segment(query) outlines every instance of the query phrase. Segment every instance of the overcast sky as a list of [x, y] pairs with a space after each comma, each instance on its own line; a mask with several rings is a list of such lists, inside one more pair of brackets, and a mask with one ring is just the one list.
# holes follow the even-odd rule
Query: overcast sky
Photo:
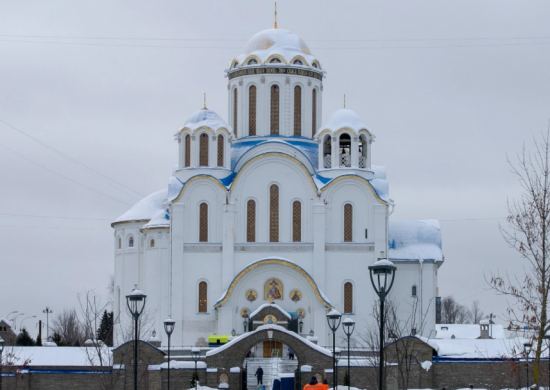
[[[178, 157], [173, 136], [193, 112], [202, 107], [203, 92], [207, 93], [208, 107], [227, 117], [227, 82], [223, 72], [252, 35], [273, 25], [273, 1], [106, 1], [82, 2], [49, 0], [45, 1], [0, 1], [0, 318], [15, 310], [46, 320], [42, 310], [48, 305], [55, 313], [77, 305], [77, 294], [93, 288], [104, 297], [113, 265], [113, 233], [109, 224], [143, 196], [164, 188]], [[503, 313], [507, 303], [488, 289], [483, 277], [493, 271], [521, 272], [523, 263], [501, 238], [497, 225], [505, 222], [507, 199], [519, 195], [519, 186], [506, 164], [506, 155], [514, 156], [521, 146], [546, 130], [550, 116], [550, 4], [546, 1], [438, 1], [418, 0], [388, 1], [294, 1], [278, 0], [279, 26], [303, 37], [328, 74], [324, 82], [323, 119], [342, 106], [344, 92], [348, 107], [358, 112], [377, 137], [373, 150], [373, 165], [386, 165], [391, 197], [397, 204], [392, 220], [441, 219], [445, 262], [438, 275], [441, 295], [453, 295], [464, 305], [478, 298], [485, 312]], [[57, 151], [114, 180], [116, 184], [57, 153]], [[24, 325], [35, 334], [35, 319], [27, 319]]]

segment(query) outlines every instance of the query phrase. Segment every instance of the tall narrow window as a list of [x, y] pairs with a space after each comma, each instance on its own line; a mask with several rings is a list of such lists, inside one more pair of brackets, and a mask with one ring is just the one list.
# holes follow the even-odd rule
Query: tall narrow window
[[417, 295], [417, 287], [418, 286], [414, 285], [412, 287], [411, 295], [414, 297], [418, 296]]
[[128, 240], [128, 247], [134, 247], [134, 240], [133, 236], [130, 236]]
[[270, 121], [270, 135], [279, 135], [279, 96], [280, 94], [278, 85], [273, 85], [271, 88], [271, 98]]
[[220, 168], [224, 166], [224, 136], [220, 134], [217, 138], [218, 138], [217, 143], [218, 141], [217, 160], [217, 164]]
[[238, 115], [238, 92], [236, 88], [234, 90], [234, 102], [233, 121], [233, 130], [236, 138], [239, 135], [237, 135]]
[[155, 247], [155, 241], [156, 240], [152, 239], [150, 241], [150, 247], [153, 248]]
[[271, 185], [270, 190], [270, 242], [279, 242], [279, 189], [277, 185]]
[[350, 204], [346, 204], [344, 207], [344, 242], [352, 242], [353, 240], [353, 206]]
[[302, 119], [301, 115], [302, 107], [301, 109], [302, 103], [302, 92], [301, 87], [297, 85], [294, 89], [294, 136], [301, 136], [301, 123]]
[[208, 242], [208, 205], [205, 203], [201, 203], [199, 209], [199, 242]]
[[199, 151], [199, 165], [202, 166], [208, 166], [208, 147], [209, 149], [208, 141], [209, 137], [206, 133], [202, 133], [200, 136]]
[[256, 134], [256, 106], [257, 102], [256, 91], [256, 86], [252, 85], [249, 89], [249, 135], [251, 136], [255, 136]]
[[206, 313], [207, 311], [207, 283], [203, 281], [199, 283], [198, 299], [199, 313]]
[[294, 203], [293, 201], [293, 213], [292, 211], [293, 217], [293, 242], [301, 242], [301, 204], [299, 201], [295, 201]]
[[249, 200], [247, 203], [247, 242], [255, 242], [256, 218], [256, 204], [254, 200]]
[[118, 249], [121, 249], [122, 247], [122, 241], [120, 237], [118, 239]]
[[312, 94], [312, 137], [314, 137], [316, 132], [316, 118], [317, 112], [316, 114], [317, 102], [317, 94], [316, 89], [313, 89]]
[[190, 166], [191, 154], [191, 141], [190, 136], [188, 133], [185, 137], [185, 167], [189, 167]]
[[353, 313], [353, 286], [351, 282], [346, 282], [344, 285], [344, 313]]

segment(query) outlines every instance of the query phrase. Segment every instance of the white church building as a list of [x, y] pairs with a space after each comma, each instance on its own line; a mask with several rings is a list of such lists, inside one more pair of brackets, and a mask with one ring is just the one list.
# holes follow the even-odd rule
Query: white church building
[[[354, 319], [358, 330], [374, 320], [371, 314], [377, 298], [371, 284], [368, 267], [380, 258], [389, 258], [397, 267], [395, 282], [389, 297], [398, 303], [399, 317], [409, 319], [413, 305], [418, 308], [410, 328], [427, 335], [435, 329], [437, 273], [443, 262], [440, 227], [437, 221], [389, 222], [395, 204], [389, 197], [389, 188], [384, 167], [371, 164], [376, 158], [375, 135], [357, 112], [343, 108], [323, 118], [323, 83], [327, 75], [321, 63], [298, 36], [286, 30], [274, 28], [257, 33], [250, 39], [239, 56], [231, 60], [227, 69], [228, 112], [226, 119], [205, 107], [192, 114], [175, 135], [174, 159], [177, 163], [165, 188], [146, 197], [113, 222], [115, 275], [115, 317], [123, 327], [131, 324], [124, 299], [136, 285], [148, 296], [146, 310], [150, 315], [153, 328], [166, 346], [163, 322], [170, 315], [176, 322], [172, 346], [195, 346], [214, 335], [219, 336], [244, 333], [243, 319], [270, 301], [290, 319], [299, 318], [303, 324], [297, 332], [307, 338], [312, 330], [320, 346], [330, 345], [332, 338], [325, 315], [332, 308]], [[116, 326], [116, 342], [121, 342], [120, 326]], [[383, 132], [379, 142], [390, 142]]]

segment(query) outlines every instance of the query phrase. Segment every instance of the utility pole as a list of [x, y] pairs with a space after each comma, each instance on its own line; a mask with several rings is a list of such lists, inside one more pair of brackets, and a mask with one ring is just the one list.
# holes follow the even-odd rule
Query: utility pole
[[48, 307], [42, 312], [47, 314], [47, 339], [45, 340], [49, 341], [49, 314], [53, 313], [53, 311]]

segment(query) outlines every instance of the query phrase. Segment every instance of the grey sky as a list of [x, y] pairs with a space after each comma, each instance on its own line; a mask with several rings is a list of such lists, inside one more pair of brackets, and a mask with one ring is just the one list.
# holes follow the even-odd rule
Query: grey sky
[[[519, 272], [523, 264], [500, 236], [497, 219], [468, 221], [462, 219], [506, 217], [506, 198], [517, 196], [519, 188], [506, 164], [506, 153], [513, 155], [526, 141], [546, 130], [550, 116], [550, 44], [549, 3], [541, 1], [325, 1], [278, 1], [279, 26], [301, 35], [328, 73], [324, 81], [323, 118], [342, 106], [344, 92], [348, 107], [358, 112], [378, 138], [373, 146], [373, 164], [387, 166], [391, 197], [398, 204], [392, 220], [436, 218], [442, 220], [445, 263], [438, 276], [441, 295], [453, 294], [464, 305], [478, 298], [485, 312], [503, 313], [506, 302], [485, 289], [483, 274], [497, 269]], [[165, 187], [178, 153], [172, 137], [192, 112], [202, 107], [202, 93], [207, 92], [208, 107], [227, 117], [227, 83], [223, 72], [250, 36], [273, 25], [272, 1], [108, 1], [80, 2], [50, 1], [0, 2], [0, 119], [144, 195]], [[47, 304], [56, 312], [77, 305], [76, 294], [95, 288], [104, 295], [113, 266], [113, 238], [109, 223], [141, 197], [114, 187], [0, 122], [0, 297], [0, 318], [15, 309], [45, 319], [41, 312]], [[119, 200], [114, 200], [62, 178], [4, 148], [8, 148], [60, 174]], [[34, 216], [92, 218], [101, 220], [39, 218]], [[28, 319], [25, 324], [34, 334], [36, 327]], [[78, 39], [73, 37], [90, 37], [107, 39]]]

